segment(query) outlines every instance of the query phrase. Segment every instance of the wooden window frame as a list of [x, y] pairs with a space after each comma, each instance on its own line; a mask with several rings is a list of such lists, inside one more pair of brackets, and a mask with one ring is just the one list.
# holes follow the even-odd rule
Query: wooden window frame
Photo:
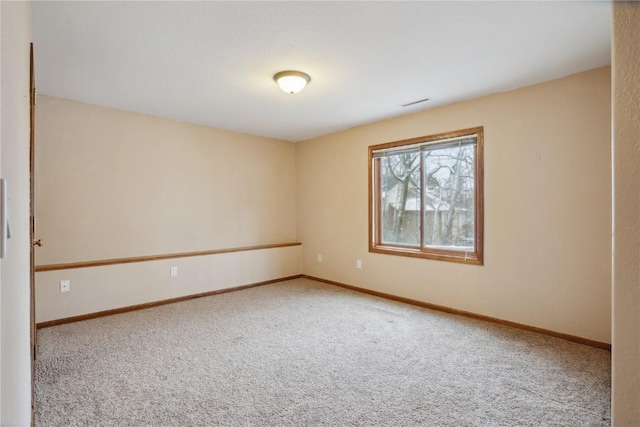
[[[484, 259], [484, 241], [484, 160], [483, 154], [484, 140], [484, 131], [482, 126], [470, 128], [370, 146], [368, 152], [368, 173], [369, 189], [368, 193], [369, 223], [369, 252], [429, 259], [476, 265], [483, 265]], [[398, 148], [413, 145], [437, 145], [448, 139], [465, 137], [470, 136], [476, 137], [474, 173], [475, 188], [474, 225], [474, 251], [471, 252], [424, 247], [423, 242], [423, 226], [424, 216], [422, 199], [421, 197], [420, 224], [420, 243], [418, 247], [384, 243], [380, 241], [381, 232], [380, 203], [381, 199], [380, 190], [380, 174], [375, 163], [374, 152], [386, 149]], [[422, 159], [421, 162], [420, 184], [421, 192], [424, 187], [423, 182]]]

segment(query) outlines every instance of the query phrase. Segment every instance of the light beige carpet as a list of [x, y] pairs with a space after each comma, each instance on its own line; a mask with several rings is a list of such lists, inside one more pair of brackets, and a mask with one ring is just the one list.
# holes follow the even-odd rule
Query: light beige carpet
[[610, 425], [610, 352], [567, 341], [384, 300], [305, 279], [298, 279], [246, 290], [40, 330], [35, 389], [36, 426], [298, 426], [302, 425], [359, 426], [600, 426]]

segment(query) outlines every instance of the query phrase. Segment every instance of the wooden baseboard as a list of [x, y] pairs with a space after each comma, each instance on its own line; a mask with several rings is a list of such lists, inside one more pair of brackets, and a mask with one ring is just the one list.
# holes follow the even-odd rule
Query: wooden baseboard
[[204, 297], [247, 289], [302, 277], [302, 275], [295, 275], [286, 277], [275, 279], [234, 287], [183, 296], [140, 304], [86, 314], [37, 323], [37, 329], [55, 326], [80, 321], [92, 319], [144, 309]]
[[347, 289], [416, 306], [429, 309], [489, 322], [501, 325], [550, 336], [594, 347], [611, 351], [611, 344], [545, 329], [518, 323], [457, 309], [402, 297], [367, 289], [329, 280], [307, 275], [302, 275], [301, 277], [333, 285]]
[[606, 343], [545, 329], [487, 316], [448, 307], [385, 293], [312, 276], [301, 274], [246, 285], [178, 297], [108, 310], [43, 322], [36, 324], [38, 329], [75, 322], [134, 311], [198, 298], [236, 291], [298, 278], [305, 278], [341, 287], [347, 289], [383, 298], [424, 308], [489, 322], [558, 338], [606, 350], [611, 350], [611, 344]]

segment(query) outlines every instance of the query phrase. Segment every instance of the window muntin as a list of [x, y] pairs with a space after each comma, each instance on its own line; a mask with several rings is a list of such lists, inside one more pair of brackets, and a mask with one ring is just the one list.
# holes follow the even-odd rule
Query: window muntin
[[476, 128], [379, 145], [369, 147], [370, 159], [370, 251], [478, 264], [482, 264], [483, 233], [482, 166], [483, 128]]

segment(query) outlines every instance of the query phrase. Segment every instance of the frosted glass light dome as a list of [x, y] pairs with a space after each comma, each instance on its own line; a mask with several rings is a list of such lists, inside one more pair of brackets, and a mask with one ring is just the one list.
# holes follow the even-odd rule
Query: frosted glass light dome
[[305, 73], [297, 71], [293, 71], [284, 71], [276, 73], [273, 77], [274, 80], [283, 91], [287, 93], [294, 94], [299, 92], [304, 89], [306, 85], [310, 82], [310, 77]]

